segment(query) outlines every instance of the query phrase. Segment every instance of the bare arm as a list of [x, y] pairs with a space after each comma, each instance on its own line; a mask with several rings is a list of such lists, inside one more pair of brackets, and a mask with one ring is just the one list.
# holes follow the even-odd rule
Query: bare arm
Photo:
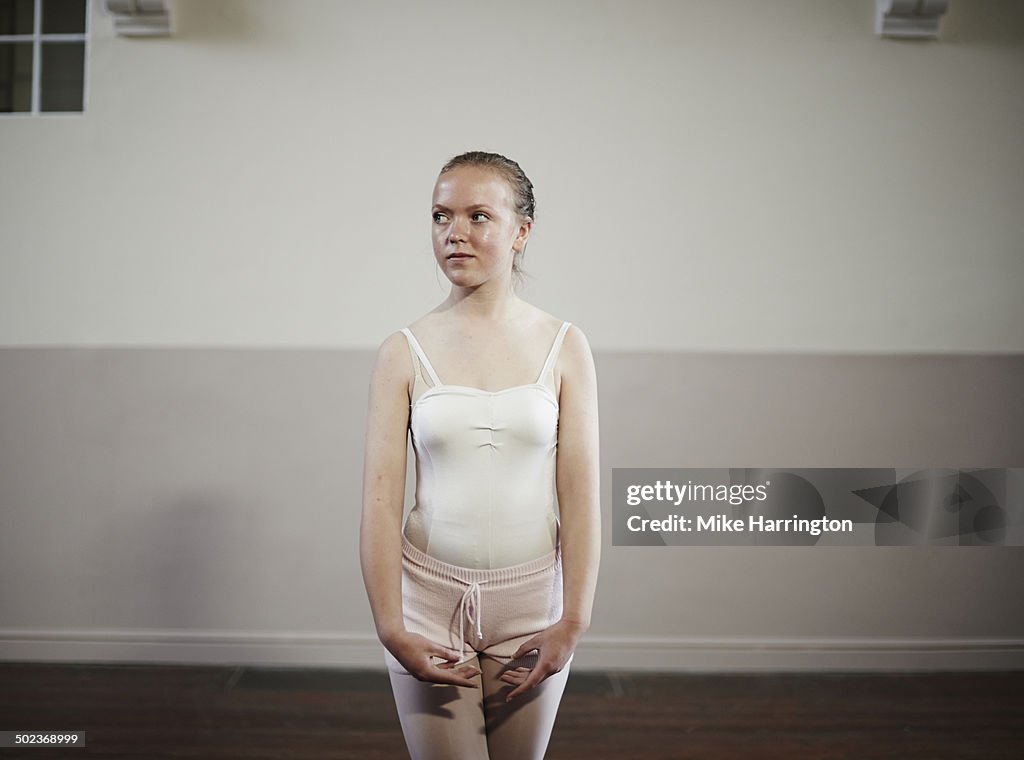
[[[360, 558], [364, 581], [378, 636], [381, 642], [410, 673], [421, 680], [477, 687], [470, 679], [480, 671], [468, 666], [448, 667], [459, 655], [455, 651], [407, 630], [404, 623], [401, 581], [401, 538], [407, 457], [407, 434], [410, 410], [408, 388], [412, 373], [412, 365], [404, 335], [396, 333], [384, 341], [379, 349], [371, 381], [365, 449], [360, 545]], [[450, 662], [434, 665], [431, 656], [444, 658]]]
[[401, 584], [401, 529], [407, 459], [407, 431], [409, 408], [405, 365], [410, 364], [408, 358], [403, 365], [404, 337], [398, 332], [384, 341], [378, 352], [370, 386], [368, 418], [365, 442], [361, 525], [360, 530], [360, 554], [363, 576], [378, 636], [386, 647], [391, 637], [405, 629], [402, 611]]
[[567, 332], [562, 350], [563, 367], [560, 394], [560, 413], [557, 457], [556, 484], [560, 514], [564, 596], [562, 620], [579, 626], [581, 633], [589, 628], [599, 566], [601, 546], [600, 490], [599, 479], [599, 434], [596, 372], [590, 347], [584, 333], [574, 326]]

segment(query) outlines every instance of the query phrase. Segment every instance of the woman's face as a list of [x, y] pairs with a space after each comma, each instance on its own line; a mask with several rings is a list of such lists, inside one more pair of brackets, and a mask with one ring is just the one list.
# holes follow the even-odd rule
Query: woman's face
[[521, 250], [527, 239], [531, 225], [530, 221], [521, 222], [515, 211], [512, 190], [508, 183], [495, 171], [475, 165], [463, 165], [442, 173], [435, 184], [432, 203], [432, 238], [435, 257], [443, 272], [455, 286], [474, 287], [497, 277], [510, 277], [514, 250]]

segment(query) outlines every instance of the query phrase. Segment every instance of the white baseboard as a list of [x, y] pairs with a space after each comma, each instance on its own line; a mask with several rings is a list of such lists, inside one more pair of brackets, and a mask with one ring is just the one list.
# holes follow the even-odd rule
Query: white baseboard
[[[1024, 670], [1024, 638], [893, 638], [871, 637], [839, 638], [782, 637], [654, 637], [585, 635], [577, 648], [572, 667], [575, 671], [760, 672]], [[361, 668], [384, 669], [382, 647], [373, 634], [324, 632], [258, 632], [234, 631], [87, 629], [76, 630], [0, 629], [0, 661], [139, 663]]]

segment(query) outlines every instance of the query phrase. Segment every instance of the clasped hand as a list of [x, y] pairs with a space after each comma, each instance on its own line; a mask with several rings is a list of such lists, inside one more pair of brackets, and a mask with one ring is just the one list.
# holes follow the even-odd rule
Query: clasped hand
[[[456, 665], [460, 657], [459, 653], [454, 650], [435, 643], [420, 634], [402, 631], [393, 636], [386, 642], [386, 646], [391, 653], [407, 671], [419, 680], [436, 683], [478, 688], [478, 684], [471, 680], [482, 672], [477, 668], [468, 664]], [[440, 658], [445, 661], [435, 664], [432, 658]]]
[[516, 659], [534, 650], [538, 650], [538, 658], [533, 668], [520, 667], [506, 671], [500, 676], [501, 680], [516, 687], [506, 696], [506, 703], [524, 692], [537, 686], [547, 678], [561, 671], [571, 657], [584, 629], [582, 625], [565, 620], [560, 620], [523, 643], [511, 657]]

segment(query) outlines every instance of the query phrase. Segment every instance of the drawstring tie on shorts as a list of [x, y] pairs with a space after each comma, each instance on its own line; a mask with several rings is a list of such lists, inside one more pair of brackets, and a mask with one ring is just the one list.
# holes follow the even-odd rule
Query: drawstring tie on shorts
[[452, 579], [468, 586], [461, 598], [459, 605], [459, 628], [460, 658], [457, 664], [461, 664], [465, 658], [465, 630], [464, 626], [467, 619], [475, 628], [475, 636], [478, 644], [483, 637], [482, 624], [480, 586], [482, 582], [474, 581], [468, 581], [455, 575], [450, 575]]

